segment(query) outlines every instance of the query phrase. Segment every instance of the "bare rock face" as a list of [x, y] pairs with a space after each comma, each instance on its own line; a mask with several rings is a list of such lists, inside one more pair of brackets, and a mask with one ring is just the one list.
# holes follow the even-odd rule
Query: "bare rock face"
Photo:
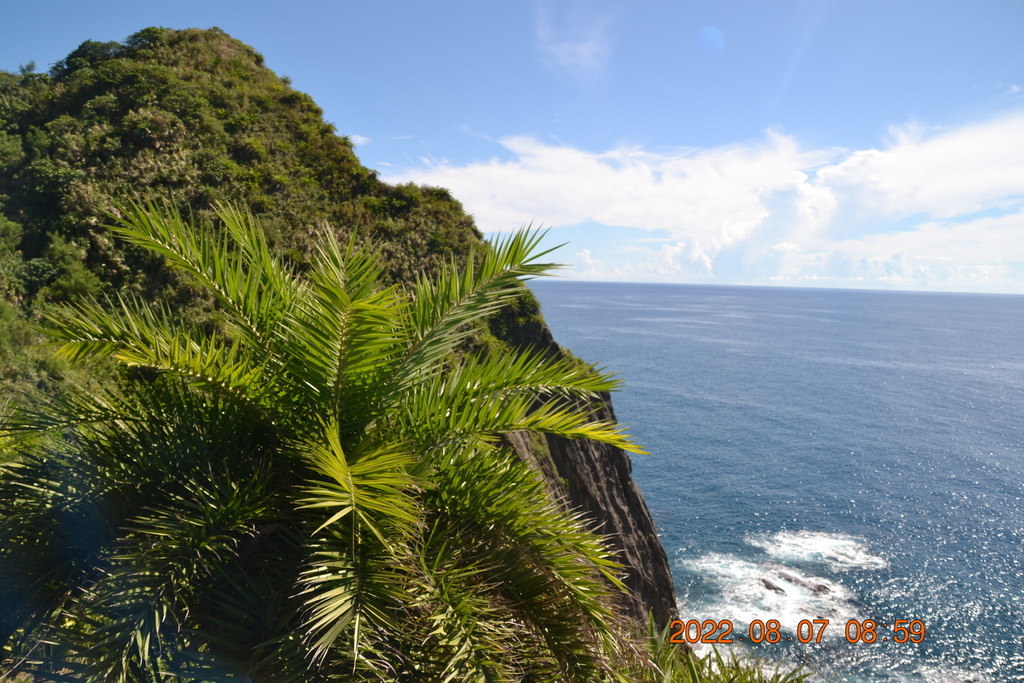
[[[606, 535], [617, 552], [617, 559], [624, 567], [624, 582], [630, 593], [625, 615], [645, 625], [648, 613], [652, 613], [657, 624], [663, 627], [677, 616], [673, 581], [667, 557], [643, 497], [632, 477], [630, 457], [622, 450], [600, 443], [549, 436], [514, 434], [507, 439], [524, 460], [531, 463], [542, 475], [553, 497], [564, 502], [569, 509], [582, 511], [597, 532]], [[517, 347], [539, 349], [556, 357], [567, 353], [556, 342], [541, 315], [538, 301], [532, 295], [521, 298], [492, 318], [491, 333]], [[602, 405], [595, 411], [595, 419], [615, 419], [610, 396], [604, 395]]]
[[[652, 613], [657, 624], [662, 627], [678, 616], [671, 572], [667, 557], [643, 497], [631, 475], [632, 468], [629, 455], [620, 449], [596, 442], [549, 436], [545, 438], [515, 435], [509, 440], [520, 455], [542, 473], [553, 495], [566, 501], [568, 508], [583, 511], [596, 531], [607, 536], [617, 553], [617, 560], [624, 565], [624, 582], [630, 593], [630, 599], [624, 607], [633, 619], [645, 624], [648, 613]], [[595, 416], [601, 419], [614, 418], [610, 398], [605, 396], [605, 407]]]

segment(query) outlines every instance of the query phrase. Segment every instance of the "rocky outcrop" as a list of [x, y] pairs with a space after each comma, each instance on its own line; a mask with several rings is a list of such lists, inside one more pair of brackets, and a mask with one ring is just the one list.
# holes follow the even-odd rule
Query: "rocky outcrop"
[[[620, 449], [590, 441], [571, 440], [560, 437], [518, 434], [508, 439], [519, 454], [541, 472], [553, 497], [564, 501], [569, 509], [582, 511], [596, 531], [607, 536], [624, 568], [624, 582], [629, 590], [629, 600], [624, 607], [630, 617], [645, 623], [650, 612], [659, 625], [664, 626], [677, 616], [673, 583], [667, 557], [644, 499], [632, 477], [632, 466], [629, 456]], [[528, 293], [491, 319], [491, 333], [515, 347], [541, 349], [547, 354], [562, 355], [566, 353], [555, 341], [543, 318], [536, 298]], [[595, 419], [615, 419], [610, 396], [605, 395]]]
[[[629, 456], [620, 449], [589, 441], [574, 441], [558, 437], [548, 438], [550, 454], [560, 477], [568, 482], [568, 499], [573, 507], [583, 510], [593, 521], [595, 529], [609, 537], [625, 567], [625, 584], [630, 590], [632, 599], [629, 609], [636, 618], [645, 619], [648, 612], [653, 612], [656, 623], [664, 625], [677, 616], [672, 577], [667, 557], [644, 499], [632, 477], [632, 468]], [[606, 410], [611, 413], [610, 400]]]
[[[510, 441], [521, 457], [534, 464], [543, 475], [553, 495], [565, 501], [569, 508], [582, 511], [594, 529], [608, 538], [624, 568], [623, 580], [629, 591], [629, 598], [624, 608], [630, 617], [645, 624], [648, 613], [652, 613], [657, 624], [664, 626], [677, 616], [673, 582], [667, 556], [645, 501], [632, 476], [632, 467], [629, 455], [620, 449], [592, 441], [566, 439], [561, 437], [515, 435]], [[599, 419], [615, 419], [610, 398], [606, 396], [602, 407], [595, 416]]]

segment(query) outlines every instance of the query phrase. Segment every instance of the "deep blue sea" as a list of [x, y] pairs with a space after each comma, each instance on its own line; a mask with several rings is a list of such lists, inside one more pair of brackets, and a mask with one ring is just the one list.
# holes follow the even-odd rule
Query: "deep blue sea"
[[[623, 379], [626, 387], [613, 397], [617, 415], [650, 455], [633, 457], [634, 475], [647, 500], [673, 568], [678, 603], [684, 619], [732, 620], [735, 637], [748, 637], [751, 621], [780, 621], [780, 643], [734, 644], [776, 662], [805, 665], [829, 681], [1024, 681], [1024, 297], [1015, 296], [544, 281], [531, 283], [557, 340], [588, 361], [606, 365]], [[877, 643], [847, 642], [844, 632], [847, 621], [878, 622]], [[800, 620], [830, 619], [820, 644], [801, 644], [795, 631]], [[895, 620], [919, 620], [925, 629], [922, 643], [895, 643]]]

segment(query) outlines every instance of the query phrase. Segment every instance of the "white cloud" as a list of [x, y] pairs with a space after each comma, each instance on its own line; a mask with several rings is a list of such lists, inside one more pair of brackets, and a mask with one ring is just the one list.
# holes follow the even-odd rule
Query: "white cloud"
[[605, 264], [600, 260], [592, 257], [590, 249], [583, 249], [575, 254], [575, 259], [571, 268], [569, 268], [569, 274], [574, 277], [588, 279], [601, 279], [601, 274], [606, 271]]
[[583, 13], [580, 8], [567, 19], [566, 26], [554, 27], [550, 13], [542, 4], [537, 11], [535, 32], [536, 46], [546, 64], [558, 70], [567, 72], [575, 76], [592, 77], [601, 71], [610, 55], [610, 45], [608, 31], [612, 18], [606, 14]]
[[844, 202], [859, 204], [882, 218], [907, 216], [918, 213], [943, 218], [979, 211], [1020, 200], [1024, 193], [1024, 115], [1018, 114], [938, 133], [929, 139], [917, 125], [894, 130], [895, 144], [885, 150], [857, 150], [839, 164], [818, 172], [818, 185], [845, 194]]
[[931, 221], [922, 223], [910, 230], [868, 235], [856, 240], [845, 240], [838, 245], [844, 252], [861, 257], [873, 254], [902, 252], [914, 254], [915, 259], [924, 263], [937, 264], [958, 261], [978, 262], [995, 258], [1005, 261], [1024, 263], [1024, 207], [1015, 212], [1003, 215], [962, 221]]
[[368, 144], [373, 141], [369, 138], [361, 135], [353, 134], [348, 136], [352, 143], [358, 146], [363, 146]]
[[573, 269], [577, 275], [613, 279], [808, 282], [846, 286], [893, 286], [933, 288], [985, 288], [1024, 292], [1024, 111], [982, 122], [938, 131], [913, 124], [893, 129], [888, 147], [867, 150], [805, 149], [792, 137], [768, 131], [763, 140], [704, 149], [678, 149], [659, 153], [631, 146], [596, 153], [523, 136], [498, 140], [512, 157], [460, 165], [434, 161], [389, 179], [449, 187], [486, 232], [509, 230], [530, 222], [557, 227], [594, 223], [650, 231], [652, 240], [607, 253], [586, 242], [572, 245], [588, 258]]
[[806, 182], [807, 176], [799, 169], [811, 167], [830, 158], [831, 152], [803, 152], [786, 136], [771, 134], [763, 144], [661, 153], [648, 152], [638, 148], [623, 148], [597, 154], [569, 147], [546, 144], [529, 137], [507, 138], [499, 142], [516, 157], [511, 161], [492, 160], [462, 166], [436, 164], [392, 178], [397, 181], [412, 181], [448, 187], [474, 215], [479, 226], [486, 232], [512, 229], [535, 220], [548, 225], [570, 225], [590, 221], [613, 226], [633, 226], [648, 230], [665, 230], [675, 238], [692, 241], [698, 249], [711, 255], [747, 237], [770, 214], [763, 200], [771, 193], [794, 189]]
[[773, 281], [797, 284], [808, 281], [844, 286], [893, 286], [915, 289], [940, 289], [1004, 291], [1024, 293], [1024, 207], [1014, 212], [998, 216], [958, 221], [927, 221], [906, 230], [864, 235], [858, 238], [823, 243], [816, 249], [805, 249], [789, 244], [776, 245], [782, 263]]
[[672, 281], [710, 281], [713, 276], [711, 260], [703, 254], [691, 248], [684, 242], [662, 244], [657, 250], [642, 246], [633, 246], [628, 251], [638, 258], [623, 264], [609, 264], [602, 260], [594, 257], [589, 249], [584, 249], [575, 254], [574, 263], [567, 267], [562, 274], [576, 279], [603, 280], [649, 281], [657, 282]]

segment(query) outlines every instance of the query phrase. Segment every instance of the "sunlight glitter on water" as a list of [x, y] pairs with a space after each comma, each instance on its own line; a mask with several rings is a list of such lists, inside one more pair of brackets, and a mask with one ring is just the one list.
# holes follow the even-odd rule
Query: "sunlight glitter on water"
[[[555, 337], [584, 359], [606, 363], [620, 372], [628, 387], [615, 397], [616, 413], [652, 455], [633, 458], [634, 473], [674, 563], [676, 593], [685, 619], [733, 620], [736, 635], [749, 636], [749, 621], [778, 619], [791, 642], [733, 645], [774, 662], [803, 662], [823, 680], [870, 682], [1024, 681], [1024, 372], [1024, 297], [581, 283], [560, 283], [536, 287]], [[843, 627], [847, 618], [889, 621], [888, 643], [847, 643]], [[819, 615], [834, 615], [821, 644], [796, 643], [796, 625]], [[896, 619], [919, 620], [928, 627], [924, 643], [895, 643], [891, 627]]]

